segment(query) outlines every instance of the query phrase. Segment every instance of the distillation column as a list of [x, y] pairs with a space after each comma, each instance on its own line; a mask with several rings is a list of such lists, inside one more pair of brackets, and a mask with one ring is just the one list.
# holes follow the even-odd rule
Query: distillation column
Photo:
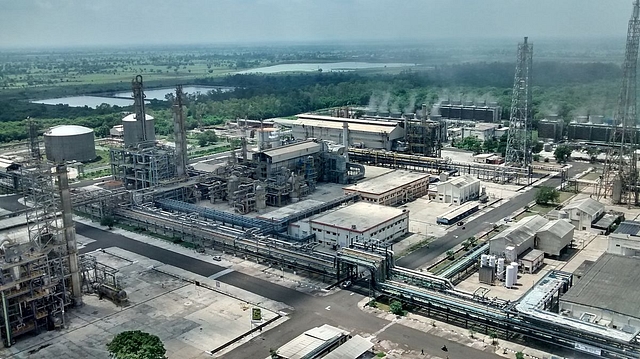
[[188, 158], [186, 136], [186, 129], [183, 108], [183, 97], [182, 86], [178, 85], [176, 88], [176, 94], [173, 106], [174, 120], [174, 133], [176, 152], [176, 168], [178, 177], [182, 178], [187, 176], [187, 170]]
[[56, 174], [58, 178], [58, 187], [60, 195], [64, 239], [66, 243], [67, 254], [69, 262], [69, 266], [71, 277], [72, 294], [75, 306], [82, 304], [82, 295], [78, 262], [78, 254], [75, 228], [73, 220], [73, 215], [71, 199], [68, 180], [67, 168], [65, 164], [56, 166]]

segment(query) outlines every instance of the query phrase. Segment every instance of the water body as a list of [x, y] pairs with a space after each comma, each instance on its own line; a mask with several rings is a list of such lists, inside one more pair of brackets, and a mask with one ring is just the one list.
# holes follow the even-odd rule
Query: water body
[[87, 106], [92, 108], [96, 108], [100, 105], [104, 103], [114, 106], [129, 106], [133, 105], [133, 100], [124, 99], [108, 97], [88, 96], [71, 96], [73, 97], [68, 97], [49, 99], [40, 100], [36, 101], [32, 101], [32, 103], [44, 104], [51, 105], [56, 105], [60, 104], [67, 105], [71, 107], [82, 107]]
[[[188, 86], [183, 86], [183, 92], [187, 94], [192, 94], [201, 93], [205, 94], [211, 91], [219, 90], [223, 92], [233, 91], [235, 89], [231, 87]], [[145, 89], [146, 99], [151, 100], [151, 99], [160, 100], [164, 101], [167, 94], [175, 92], [175, 88], [171, 87], [169, 88]], [[132, 92], [122, 92], [114, 94], [115, 97], [123, 97], [127, 98], [132, 96]]]
[[267, 74], [285, 72], [309, 72], [322, 70], [323, 72], [342, 71], [353, 71], [361, 69], [382, 68], [414, 67], [417, 64], [403, 63], [379, 63], [357, 62], [338, 62], [334, 63], [303, 63], [283, 64], [251, 69], [238, 72], [239, 74], [260, 73], [265, 73]]

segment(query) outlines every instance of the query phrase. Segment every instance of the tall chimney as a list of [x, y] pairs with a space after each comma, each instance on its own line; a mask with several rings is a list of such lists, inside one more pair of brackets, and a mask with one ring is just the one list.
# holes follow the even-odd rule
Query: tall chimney
[[349, 147], [349, 133], [348, 122], [344, 121], [346, 122], [343, 122], [343, 144], [345, 148], [345, 158], [347, 162], [349, 161], [349, 157], [348, 153]]

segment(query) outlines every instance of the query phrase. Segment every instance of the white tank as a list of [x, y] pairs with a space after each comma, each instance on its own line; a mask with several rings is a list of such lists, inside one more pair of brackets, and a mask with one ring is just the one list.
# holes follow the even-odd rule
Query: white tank
[[515, 271], [513, 275], [513, 283], [514, 285], [517, 284], [518, 274], [518, 266], [519, 266], [517, 262], [512, 262], [511, 265], [512, 266], [514, 267]]
[[488, 266], [488, 258], [489, 256], [485, 254], [482, 254], [481, 257], [481, 267], [485, 267]]
[[497, 270], [498, 278], [500, 279], [504, 279], [505, 263], [505, 262], [504, 258], [498, 258], [497, 263]]
[[510, 288], [515, 284], [513, 280], [514, 276], [515, 272], [516, 274], [516, 270], [512, 265], [508, 265], [506, 269], [505, 282], [505, 287]]
[[507, 261], [510, 262], [514, 262], [517, 258], [517, 254], [516, 250], [514, 246], [507, 246], [505, 249], [504, 253]]
[[495, 268], [496, 262], [496, 256], [493, 255], [489, 257], [489, 267]]

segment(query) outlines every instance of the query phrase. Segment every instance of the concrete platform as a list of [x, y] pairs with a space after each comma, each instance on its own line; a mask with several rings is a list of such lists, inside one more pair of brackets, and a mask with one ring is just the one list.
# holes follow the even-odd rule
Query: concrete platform
[[[251, 329], [250, 315], [253, 305], [225, 294], [193, 285], [179, 278], [179, 270], [116, 248], [106, 250], [110, 253], [95, 252], [98, 261], [119, 269], [122, 283], [129, 296], [129, 304], [121, 308], [107, 300], [101, 300], [95, 295], [84, 295], [84, 306], [68, 312], [66, 329], [46, 332], [36, 337], [22, 338], [12, 347], [0, 350], [0, 357], [79, 358], [109, 358], [106, 345], [117, 334], [126, 330], [141, 330], [159, 336], [165, 346], [168, 358], [211, 358], [208, 352], [242, 335]], [[262, 307], [262, 312], [265, 322], [278, 317], [277, 311]], [[260, 298], [247, 298], [255, 300]]]

